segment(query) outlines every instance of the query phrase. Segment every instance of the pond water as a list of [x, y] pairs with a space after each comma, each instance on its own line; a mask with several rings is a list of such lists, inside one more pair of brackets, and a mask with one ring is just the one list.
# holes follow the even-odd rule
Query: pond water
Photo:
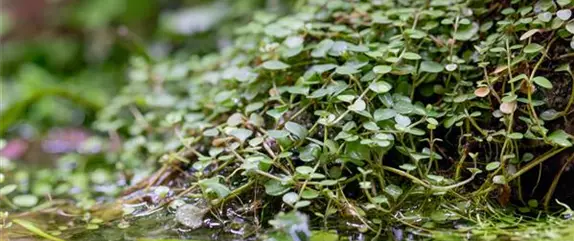
[[[233, 241], [238, 240], [256, 240], [254, 233], [259, 232], [252, 226], [245, 226], [236, 230], [231, 230], [227, 224], [224, 228], [215, 221], [205, 220], [203, 228], [192, 230], [178, 223], [175, 218], [175, 214], [164, 209], [140, 217], [122, 221], [116, 220], [98, 224], [97, 227], [93, 226], [88, 229], [86, 225], [80, 225], [63, 231], [57, 236], [65, 240], [98, 241], [104, 240], [113, 241], [138, 241], [215, 240]], [[473, 227], [466, 226], [462, 233], [460, 227], [455, 226], [447, 227], [437, 227], [429, 233], [421, 234], [408, 227], [385, 227], [386, 235], [379, 236], [376, 240], [394, 240], [398, 241], [415, 240], [440, 240], [444, 241], [453, 240], [560, 240], [569, 241], [574, 240], [574, 223], [571, 219], [557, 218], [540, 218], [527, 221], [507, 217], [507, 219], [489, 220], [484, 220], [484, 223]], [[39, 217], [28, 219], [44, 229], [49, 233], [53, 233], [61, 223], [53, 223], [54, 219], [41, 221]], [[26, 234], [25, 230], [18, 230], [15, 224], [17, 234], [8, 233], [10, 240], [22, 241], [27, 240], [36, 240], [36, 237]], [[373, 240], [357, 231], [339, 235], [339, 240]], [[318, 241], [319, 239], [310, 238], [311, 241]]]

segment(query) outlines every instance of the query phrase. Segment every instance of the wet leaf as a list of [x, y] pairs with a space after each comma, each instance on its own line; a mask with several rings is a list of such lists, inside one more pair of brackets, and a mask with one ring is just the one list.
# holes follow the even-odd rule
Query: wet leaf
[[203, 218], [209, 209], [205, 208], [201, 208], [193, 204], [184, 204], [178, 208], [175, 215], [176, 219], [179, 223], [188, 227], [194, 229], [200, 228], [203, 224]]
[[64, 240], [57, 237], [51, 235], [45, 232], [39, 228], [33, 223], [25, 220], [19, 219], [14, 219], [11, 221], [21, 226], [27, 230], [39, 236], [49, 240], [56, 241], [64, 241]]

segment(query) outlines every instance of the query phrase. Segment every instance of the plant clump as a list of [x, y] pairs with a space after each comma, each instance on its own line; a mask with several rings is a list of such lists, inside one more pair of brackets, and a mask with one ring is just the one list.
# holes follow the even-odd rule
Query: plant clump
[[[443, 224], [456, 222], [462, 232], [470, 232], [472, 225], [486, 225], [480, 220], [501, 214], [499, 210], [529, 213], [542, 207], [552, 210], [555, 198], [572, 203], [574, 197], [556, 194], [557, 188], [572, 188], [564, 185], [574, 154], [572, 147], [573, 74], [572, 70], [574, 22], [570, 13], [574, 5], [569, 1], [488, 1], [429, 0], [376, 1], [309, 0], [294, 13], [283, 17], [262, 13], [255, 14], [252, 22], [237, 29], [234, 43], [216, 54], [152, 62], [134, 57], [129, 74], [131, 82], [100, 114], [96, 127], [103, 131], [119, 132], [129, 137], [123, 144], [120, 168], [128, 170], [160, 160], [162, 168], [135, 186], [135, 190], [166, 185], [174, 190], [156, 202], [160, 205], [188, 198], [207, 199], [211, 217], [224, 223], [238, 217], [247, 222], [265, 226], [269, 223], [292, 238], [312, 235], [298, 224], [300, 219], [316, 228], [344, 227], [377, 236], [394, 225], [402, 225], [420, 231], [428, 231]], [[522, 209], [500, 209], [513, 203]]]
[[[294, 14], [282, 17], [258, 13], [252, 22], [238, 29], [234, 44], [217, 54], [187, 60], [150, 63], [135, 58], [131, 72], [132, 82], [101, 116], [99, 127], [126, 129], [132, 136], [125, 154], [158, 156], [165, 168], [181, 167], [187, 189], [182, 195], [200, 193], [210, 200], [214, 209], [222, 208], [222, 204], [241, 202], [263, 202], [250, 211], [263, 214], [250, 221], [265, 223], [278, 210], [297, 210], [309, 214], [313, 224], [330, 223], [345, 219], [357, 223], [361, 230], [377, 233], [391, 221], [411, 226], [430, 226], [454, 220], [476, 222], [476, 215], [486, 214], [490, 205], [506, 205], [513, 200], [519, 204], [535, 198], [537, 184], [544, 185], [544, 195], [538, 197], [545, 208], [551, 205], [560, 177], [572, 161], [571, 113], [574, 96], [568, 91], [556, 92], [555, 88], [572, 89], [573, 76], [571, 69], [574, 27], [570, 1], [458, 1], [442, 0], [420, 1], [311, 1]], [[536, 183], [521, 180], [532, 169], [552, 166], [560, 163], [561, 168], [550, 168]], [[116, 116], [126, 106], [138, 110], [132, 125], [112, 125], [130, 122]]]

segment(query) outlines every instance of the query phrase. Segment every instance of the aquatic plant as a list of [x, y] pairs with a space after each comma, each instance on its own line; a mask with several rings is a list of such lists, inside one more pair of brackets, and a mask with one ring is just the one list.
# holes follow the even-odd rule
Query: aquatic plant
[[[100, 130], [127, 136], [117, 166], [127, 172], [159, 161], [161, 168], [128, 191], [154, 190], [159, 186], [170, 186], [161, 197], [152, 201], [159, 207], [178, 201], [206, 200], [213, 220], [226, 224], [239, 217], [245, 222], [284, 231], [268, 234], [270, 239], [305, 237], [311, 233], [298, 225], [307, 222], [315, 229], [334, 229], [363, 232], [375, 238], [398, 224], [420, 233], [431, 233], [445, 224], [455, 224], [461, 233], [471, 232], [473, 227], [489, 227], [485, 219], [504, 219], [509, 212], [539, 215], [542, 208], [551, 211], [561, 207], [554, 199], [572, 203], [572, 188], [560, 183], [573, 160], [571, 126], [574, 75], [571, 70], [574, 27], [571, 1], [472, 1], [438, 0], [370, 1], [308, 0], [293, 13], [282, 17], [258, 12], [252, 22], [239, 28], [233, 45], [215, 54], [155, 62], [134, 57], [129, 74], [131, 82], [100, 114], [96, 127]], [[555, 192], [561, 186], [563, 195]]]

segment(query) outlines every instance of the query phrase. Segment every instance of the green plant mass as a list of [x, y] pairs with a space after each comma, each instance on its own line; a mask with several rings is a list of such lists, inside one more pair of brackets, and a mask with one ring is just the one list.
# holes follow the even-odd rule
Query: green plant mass
[[[43, 175], [47, 186], [32, 187], [46, 192], [31, 192], [22, 184], [26, 178], [14, 174], [14, 170], [2, 174], [5, 184], [0, 190], [6, 228], [24, 228], [46, 239], [90, 239], [90, 234], [105, 225], [126, 231], [130, 225], [149, 228], [151, 224], [141, 224], [141, 216], [153, 216], [157, 226], [168, 220], [181, 232], [160, 238], [199, 238], [193, 233], [206, 227], [220, 239], [285, 240], [365, 240], [391, 239], [484, 240], [571, 240], [574, 236], [571, 207], [574, 203], [573, 168], [574, 100], [574, 25], [572, 1], [407, 0], [387, 1], [310, 0], [293, 2], [287, 15], [258, 10], [247, 24], [235, 24], [233, 41], [218, 51], [200, 55], [179, 54], [164, 58], [151, 58], [134, 53], [126, 70], [129, 82], [100, 109], [91, 128], [120, 140], [113, 152], [103, 154], [104, 161], [82, 161], [81, 171], [64, 168], [78, 156], [62, 156], [59, 168]], [[18, 216], [20, 210], [49, 210], [58, 206], [53, 200], [75, 200], [71, 213], [82, 217], [82, 232], [48, 233]], [[51, 173], [74, 173], [66, 177], [49, 177]]]

